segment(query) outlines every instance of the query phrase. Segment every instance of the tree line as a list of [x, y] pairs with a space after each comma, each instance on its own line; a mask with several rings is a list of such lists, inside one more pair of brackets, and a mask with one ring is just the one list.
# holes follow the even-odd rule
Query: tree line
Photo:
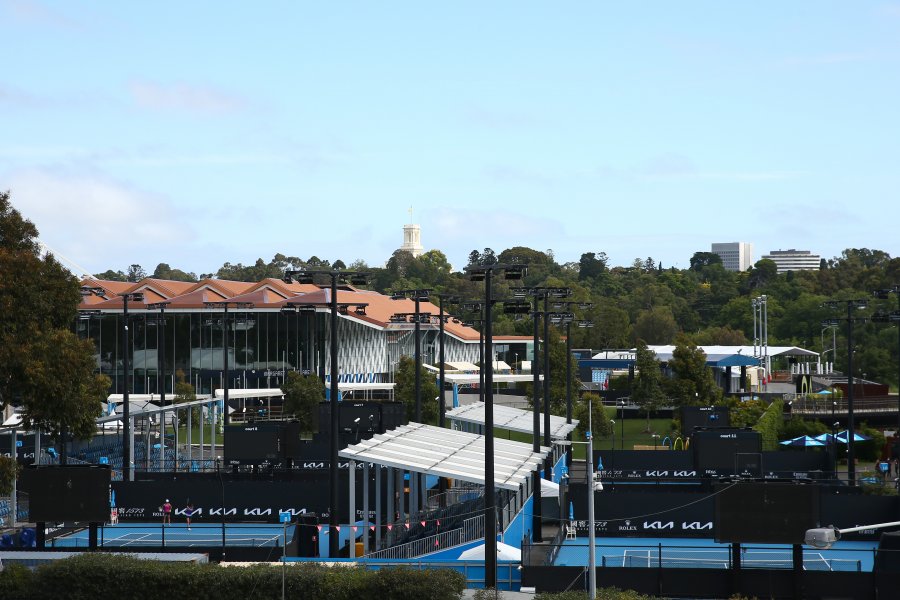
[[[470, 252], [467, 266], [495, 263], [521, 263], [529, 266], [524, 280], [513, 285], [567, 287], [573, 291], [569, 300], [591, 302], [593, 307], [576, 315], [594, 323], [591, 329], [572, 329], [573, 348], [635, 348], [640, 340], [647, 344], [673, 344], [680, 335], [699, 345], [741, 345], [753, 342], [753, 313], [750, 299], [766, 294], [769, 345], [796, 345], [821, 352], [840, 369], [846, 367], [846, 328], [840, 326], [835, 350], [822, 327], [823, 320], [842, 316], [824, 305], [827, 300], [872, 299], [870, 313], [878, 309], [897, 310], [896, 301], [873, 301], [873, 291], [900, 285], [900, 260], [879, 249], [849, 248], [833, 259], [823, 259], [819, 270], [778, 273], [774, 262], [763, 258], [745, 272], [725, 271], [719, 256], [709, 252], [695, 252], [687, 269], [667, 268], [654, 258], [636, 259], [629, 266], [611, 266], [605, 252], [584, 252], [577, 262], [558, 263], [552, 252], [517, 246], [498, 253], [490, 248]], [[363, 270], [371, 273], [370, 288], [383, 293], [401, 289], [428, 288], [440, 293], [478, 300], [484, 295], [481, 285], [469, 281], [462, 269], [454, 271], [443, 252], [431, 249], [418, 257], [398, 249], [382, 267], [372, 267], [360, 259], [347, 264], [340, 260], [331, 261], [314, 256], [307, 259], [277, 253], [268, 263], [259, 258], [254, 265], [225, 263], [216, 273], [200, 275], [222, 279], [248, 281], [282, 277], [285, 269], [320, 268]], [[868, 321], [854, 326], [856, 375], [897, 386], [897, 335], [893, 327]], [[495, 307], [494, 330], [497, 335], [531, 335], [531, 319], [518, 320]], [[96, 274], [100, 278], [137, 281], [148, 275], [139, 265], [132, 265], [126, 270]], [[151, 277], [194, 281], [194, 276], [160, 262]], [[510, 298], [510, 282], [498, 281], [495, 298]]]

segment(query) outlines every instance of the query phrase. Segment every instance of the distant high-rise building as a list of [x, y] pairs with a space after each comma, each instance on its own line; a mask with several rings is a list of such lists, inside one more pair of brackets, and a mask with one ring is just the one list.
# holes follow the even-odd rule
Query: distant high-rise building
[[724, 268], [729, 271], [744, 271], [750, 268], [753, 264], [753, 247], [752, 243], [742, 242], [733, 242], [729, 243], [711, 243], [711, 252], [716, 254], [721, 257]]
[[[420, 256], [424, 251], [421, 241], [421, 236], [420, 225], [410, 223], [403, 226], [403, 231], [404, 239], [400, 250], [407, 251], [415, 257]], [[412, 221], [412, 208], [409, 209], [410, 217]]]
[[790, 271], [813, 270], [819, 270], [821, 263], [821, 257], [805, 250], [788, 249], [790, 250], [776, 250], [762, 256], [762, 258], [771, 260], [777, 264], [777, 273], [784, 273]]

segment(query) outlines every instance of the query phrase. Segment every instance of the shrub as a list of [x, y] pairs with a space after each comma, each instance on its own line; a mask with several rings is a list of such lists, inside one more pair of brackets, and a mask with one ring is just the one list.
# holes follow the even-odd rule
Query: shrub
[[291, 597], [324, 598], [331, 600], [349, 600], [362, 597], [369, 598], [408, 600], [423, 598], [439, 600], [459, 600], [465, 585], [465, 577], [456, 571], [439, 569], [419, 570], [403, 567], [368, 571], [357, 567], [331, 568], [316, 564], [296, 564], [281, 568], [264, 565], [245, 567], [227, 567], [141, 560], [132, 557], [102, 553], [86, 553], [81, 555], [42, 566], [30, 574], [30, 580], [21, 575], [4, 573], [0, 579], [0, 597], [29, 599], [60, 597], [60, 591], [64, 589], [66, 598], [91, 600], [103, 596], [114, 585], [118, 597], [154, 600], [161, 598], [184, 597], [194, 600], [236, 600], [281, 598], [283, 575], [286, 595]]

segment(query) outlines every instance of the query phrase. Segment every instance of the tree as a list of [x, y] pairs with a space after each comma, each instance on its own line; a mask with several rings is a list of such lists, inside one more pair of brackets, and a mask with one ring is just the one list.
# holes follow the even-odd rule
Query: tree
[[609, 436], [612, 432], [612, 425], [606, 408], [603, 404], [601, 398], [596, 393], [586, 393], [573, 405], [573, 418], [580, 421], [576, 429], [579, 438], [584, 439], [589, 426], [588, 410], [589, 400], [591, 405], [591, 420], [592, 434], [595, 438], [601, 436]]
[[289, 371], [282, 386], [282, 390], [285, 394], [284, 407], [285, 412], [294, 416], [298, 419], [302, 431], [315, 431], [318, 406], [325, 398], [323, 381], [316, 375], [305, 376], [295, 371]]
[[133, 264], [129, 266], [126, 276], [127, 281], [132, 282], [137, 282], [142, 280], [147, 277], [146, 271], [138, 264]]
[[773, 261], [769, 259], [760, 259], [750, 270], [750, 276], [749, 283], [750, 287], [754, 289], [764, 287], [777, 276], [777, 264]]
[[94, 435], [96, 427], [95, 421], [102, 413], [102, 404], [106, 399], [112, 381], [106, 376], [93, 373], [96, 365], [93, 355], [93, 344], [88, 340], [81, 340], [68, 329], [53, 329], [40, 336], [32, 347], [29, 359], [27, 393], [22, 394], [23, 427], [27, 429], [40, 429], [58, 439], [68, 433], [79, 439], [89, 439]]
[[607, 264], [608, 260], [606, 254], [601, 252], [598, 256], [595, 252], [582, 253], [579, 263], [579, 271], [578, 276], [580, 280], [590, 279], [594, 279], [603, 273], [607, 270]]
[[120, 270], [114, 271], [111, 269], [101, 273], [94, 274], [94, 277], [99, 280], [127, 282], [127, 275]]
[[690, 258], [690, 270], [699, 272], [703, 270], [703, 267], [709, 266], [715, 264], [721, 265], [722, 261], [721, 256], [716, 253], [710, 252], [697, 252]]
[[675, 400], [678, 405], [688, 405], [711, 406], [722, 400], [723, 393], [720, 387], [715, 383], [712, 372], [706, 364], [706, 354], [683, 335], [678, 337], [671, 359], [668, 364], [674, 376], [669, 383], [669, 395]]
[[[191, 402], [197, 400], [194, 386], [187, 380], [183, 371], [179, 369], [175, 371], [174, 398], [174, 403], [179, 404]], [[199, 407], [194, 407], [191, 417], [193, 423], [199, 423], [201, 419]]]
[[110, 385], [109, 378], [94, 374], [96, 365], [92, 342], [79, 340], [71, 330], [80, 298], [78, 282], [50, 253], [42, 257], [36, 240], [38, 233], [36, 227], [11, 206], [10, 193], [0, 193], [0, 322], [0, 409], [15, 405], [22, 407], [23, 427], [39, 428], [56, 437], [67, 431], [82, 439], [91, 437], [95, 429], [94, 419], [99, 416]]
[[657, 306], [649, 310], [641, 310], [634, 326], [634, 336], [638, 339], [642, 339], [651, 344], [669, 344], [678, 332], [678, 325], [674, 318], [671, 308], [667, 306]]
[[20, 470], [15, 457], [10, 457], [0, 456], [0, 496], [8, 496], [12, 493], [13, 482], [17, 477]]
[[667, 398], [662, 388], [662, 376], [659, 362], [654, 351], [648, 349], [646, 345], [641, 340], [636, 349], [636, 358], [635, 363], [636, 377], [631, 390], [631, 400], [647, 415], [647, 433], [650, 429], [650, 414], [659, 408]]
[[158, 279], [191, 282], [196, 282], [198, 277], [193, 273], [189, 273], [176, 269], [172, 269], [167, 263], [159, 263], [154, 271], [152, 277]]
[[[415, 394], [415, 362], [413, 358], [408, 356], [401, 356], [395, 378], [395, 398], [405, 404], [408, 420], [415, 420], [416, 399]], [[421, 399], [422, 421], [427, 424], [436, 424], [439, 410], [438, 402], [434, 399], [440, 396], [438, 387], [433, 378], [427, 373], [423, 366], [420, 370]]]
[[735, 330], [728, 326], [723, 327], [711, 327], [704, 330], [697, 334], [695, 339], [699, 345], [715, 345], [736, 346], [747, 345], [748, 341], [742, 331]]

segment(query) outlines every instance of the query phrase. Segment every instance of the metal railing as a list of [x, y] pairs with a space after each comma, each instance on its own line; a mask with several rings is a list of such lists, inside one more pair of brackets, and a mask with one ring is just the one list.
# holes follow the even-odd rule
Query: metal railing
[[484, 495], [484, 486], [464, 487], [457, 486], [446, 491], [442, 494], [434, 490], [428, 490], [428, 496], [426, 502], [428, 510], [436, 510], [442, 508], [442, 500], [444, 508], [469, 500], [478, 499]]
[[[846, 398], [837, 398], [815, 394], [791, 393], [785, 393], [782, 400], [790, 406], [789, 411], [792, 413], [827, 416], [832, 414], [841, 415], [848, 413], [848, 402]], [[896, 396], [863, 396], [854, 398], [854, 412], [859, 413], [896, 413], [898, 409], [898, 400]]]
[[517, 515], [520, 508], [520, 499], [518, 493], [512, 495], [511, 499], [505, 506], [500, 509], [500, 515], [498, 526], [500, 530], [505, 530], [507, 527]]
[[463, 521], [463, 527], [420, 539], [404, 544], [372, 552], [363, 557], [367, 559], [404, 559], [413, 558], [476, 540], [484, 537], [484, 514]]

